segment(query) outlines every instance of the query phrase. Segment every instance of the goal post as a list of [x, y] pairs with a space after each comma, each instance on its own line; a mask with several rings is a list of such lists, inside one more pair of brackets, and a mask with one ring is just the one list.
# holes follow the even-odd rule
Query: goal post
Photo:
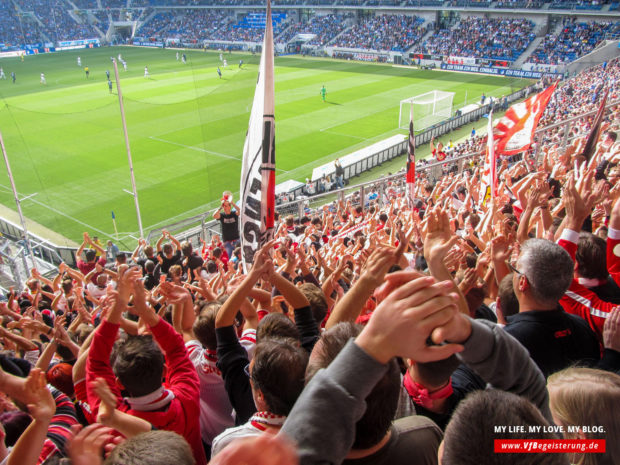
[[399, 118], [399, 128], [403, 129], [407, 129], [410, 121], [410, 110], [413, 109], [414, 126], [416, 131], [425, 129], [452, 116], [452, 106], [455, 93], [435, 90], [406, 99], [400, 101]]

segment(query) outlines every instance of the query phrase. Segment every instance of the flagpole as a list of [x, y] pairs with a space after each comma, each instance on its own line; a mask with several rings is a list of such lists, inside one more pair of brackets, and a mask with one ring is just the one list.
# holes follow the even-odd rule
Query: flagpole
[[[24, 238], [29, 255], [32, 262], [32, 267], [36, 269], [36, 264], [29, 238], [25, 220], [21, 207], [21, 203], [19, 199], [18, 194], [12, 173], [8, 157], [2, 136], [0, 131], [0, 143], [8, 175], [11, 185], [21, 224]], [[26, 270], [26, 274], [28, 274], [28, 270]]]
[[140, 238], [144, 238], [140, 209], [137, 190], [134, 173], [133, 164], [129, 141], [125, 115], [118, 69], [117, 63], [115, 58], [111, 58], [114, 68], [115, 77], [119, 102], [124, 135], [129, 167], [132, 186], [133, 195], [139, 230]]
[[407, 170], [406, 177], [408, 198], [410, 207], [413, 208], [415, 189], [415, 137], [413, 121], [413, 102], [410, 105], [410, 120], [409, 127], [407, 165]]
[[487, 150], [489, 151], [490, 167], [491, 165], [490, 175], [491, 200], [494, 201], [496, 196], [497, 184], [497, 163], [495, 155], [495, 151], [493, 133], [493, 121], [492, 116], [494, 111], [491, 109], [488, 116], [487, 139]]

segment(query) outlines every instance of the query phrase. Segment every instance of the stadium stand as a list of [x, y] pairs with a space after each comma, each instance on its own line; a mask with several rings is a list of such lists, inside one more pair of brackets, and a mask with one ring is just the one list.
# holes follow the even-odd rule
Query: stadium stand
[[547, 35], [528, 59], [528, 62], [554, 65], [568, 63], [592, 51], [600, 41], [604, 39], [607, 34], [613, 35], [620, 33], [620, 23], [602, 22], [580, 22], [568, 20], [564, 22], [562, 29], [557, 35], [553, 34]]
[[422, 43], [415, 51], [422, 53], [450, 55], [469, 57], [476, 57], [514, 61], [528, 46], [535, 37], [533, 31], [534, 25], [531, 21], [523, 19], [469, 17], [463, 20], [452, 29], [441, 29]]
[[16, 13], [14, 6], [8, 2], [0, 2], [0, 42], [9, 45], [15, 45], [25, 43], [25, 39], [23, 34], [23, 30], [20, 23], [19, 17]]
[[422, 18], [414, 16], [398, 15], [377, 15], [377, 16], [364, 20], [354, 26], [338, 37], [332, 45], [339, 47], [352, 48], [359, 48], [380, 50], [406, 51], [422, 37], [426, 31], [422, 26], [424, 22]]
[[175, 18], [175, 14], [170, 11], [158, 11], [151, 19], [148, 23], [144, 24], [138, 29], [137, 34], [141, 36], [150, 37], [162, 37], [169, 25], [169, 24], [173, 22]]
[[281, 43], [286, 43], [293, 39], [297, 34], [316, 34], [314, 38], [307, 42], [310, 45], [324, 46], [331, 40], [343, 31], [346, 27], [346, 22], [352, 15], [331, 14], [327, 15], [318, 15], [314, 16], [306, 23], [293, 23], [276, 38], [276, 42]]
[[32, 3], [33, 12], [44, 25], [43, 33], [50, 39], [55, 41], [81, 39], [86, 38], [93, 37], [94, 33], [91, 27], [87, 24], [78, 24], [69, 14], [67, 10], [67, 4], [62, 0], [57, 0], [50, 2], [39, 0]]

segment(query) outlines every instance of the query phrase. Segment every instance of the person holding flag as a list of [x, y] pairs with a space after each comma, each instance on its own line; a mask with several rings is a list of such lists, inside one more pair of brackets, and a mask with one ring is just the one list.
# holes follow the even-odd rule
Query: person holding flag
[[489, 115], [487, 148], [482, 176], [482, 190], [481, 205], [485, 205], [488, 201], [493, 199], [497, 193], [497, 166], [496, 157], [500, 155], [515, 155], [529, 149], [533, 142], [533, 137], [539, 122], [556, 87], [557, 81], [542, 92], [531, 97], [525, 101], [511, 106], [500, 120], [494, 130], [492, 124], [492, 110]]

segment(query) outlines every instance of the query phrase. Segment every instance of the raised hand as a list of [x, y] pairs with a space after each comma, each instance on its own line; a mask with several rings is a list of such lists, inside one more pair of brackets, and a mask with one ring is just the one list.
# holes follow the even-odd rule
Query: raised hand
[[118, 401], [116, 397], [110, 389], [106, 381], [102, 378], [98, 378], [92, 382], [94, 389], [101, 402], [98, 411], [96, 421], [104, 425], [110, 425], [113, 420], [115, 413]]
[[384, 299], [376, 309], [368, 324], [355, 342], [381, 363], [385, 363], [395, 356], [410, 358], [419, 362], [426, 362], [440, 360], [462, 350], [462, 345], [448, 344], [439, 346], [426, 344], [430, 336], [435, 344], [445, 342], [435, 335], [438, 328], [449, 323], [458, 313], [456, 304], [458, 299], [453, 283], [449, 281], [437, 282], [433, 277], [423, 277], [406, 281]]
[[189, 291], [181, 286], [179, 286], [167, 281], [160, 284], [160, 288], [161, 294], [167, 299], [168, 303], [173, 304], [178, 303], [189, 297], [191, 298], [191, 295]]
[[69, 444], [68, 449], [72, 465], [102, 465], [102, 459], [103, 447], [106, 442], [112, 439], [112, 429], [98, 423], [94, 423], [84, 428], [80, 425], [72, 426], [72, 431], [75, 435]]
[[609, 314], [605, 322], [603, 329], [603, 344], [605, 348], [612, 349], [620, 353], [620, 306], [613, 308]]
[[424, 255], [430, 267], [432, 263], [436, 264], [442, 262], [448, 252], [457, 241], [458, 237], [451, 234], [450, 229], [449, 217], [446, 211], [441, 209], [434, 209], [427, 215], [428, 219], [426, 225], [426, 236], [424, 239]]
[[[362, 274], [368, 281], [375, 288], [383, 284], [385, 277], [391, 266], [395, 263], [397, 259], [396, 257], [397, 253], [395, 249], [388, 247], [380, 247], [373, 251], [370, 255], [362, 268]], [[345, 263], [344, 259], [341, 263]]]
[[25, 396], [28, 400], [28, 411], [35, 420], [49, 422], [55, 413], [56, 409], [56, 404], [52, 395], [47, 386], [46, 374], [38, 368], [33, 368], [30, 372], [27, 378], [24, 386]]

